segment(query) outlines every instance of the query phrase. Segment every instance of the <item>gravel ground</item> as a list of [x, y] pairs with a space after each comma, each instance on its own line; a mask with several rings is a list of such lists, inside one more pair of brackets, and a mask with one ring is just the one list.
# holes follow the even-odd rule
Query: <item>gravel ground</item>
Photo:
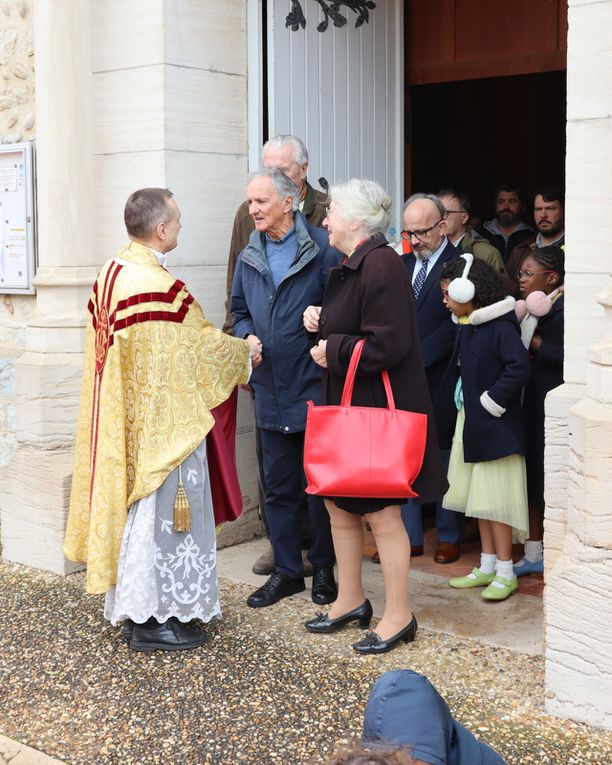
[[317, 608], [298, 598], [287, 599], [269, 609], [251, 610], [244, 603], [250, 587], [225, 580], [220, 581], [225, 618], [206, 627], [211, 639], [206, 647], [189, 652], [140, 654], [130, 651], [116, 630], [102, 619], [102, 597], [85, 595], [83, 574], [65, 579], [0, 562], [0, 732], [73, 765], [153, 765], [236, 765], [316, 765], [336, 746], [359, 737], [365, 704], [372, 682], [385, 670], [404, 666], [427, 674], [448, 702], [456, 717], [502, 754], [509, 764], [608, 765], [612, 762], [612, 734], [543, 714], [543, 660], [422, 630], [414, 643], [377, 658], [356, 655], [349, 646], [361, 633], [353, 628], [328, 636], [309, 635], [301, 625]]

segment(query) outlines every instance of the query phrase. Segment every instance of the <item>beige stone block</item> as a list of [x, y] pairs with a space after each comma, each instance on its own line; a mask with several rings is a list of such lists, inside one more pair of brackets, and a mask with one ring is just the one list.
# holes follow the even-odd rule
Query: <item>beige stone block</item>
[[[590, 397], [604, 404], [612, 405], [612, 363], [609, 365], [589, 362], [586, 366], [587, 378], [587, 386]], [[589, 349], [589, 356], [594, 356], [593, 351], [601, 350], [605, 344], [601, 343], [598, 347]], [[612, 345], [605, 343], [606, 355], [612, 355]]]
[[93, 116], [94, 148], [95, 154], [106, 154], [135, 151], [157, 151], [165, 148], [165, 106], [166, 90], [165, 75], [167, 68], [161, 64], [125, 70], [117, 70], [95, 74], [93, 78]]
[[243, 0], [225, 0], [213, 3], [196, 0], [168, 0], [165, 4], [164, 24], [165, 40], [165, 57], [167, 62], [190, 67], [230, 73], [246, 76], [247, 70], [247, 36], [246, 23], [247, 3]]
[[128, 239], [123, 221], [123, 212], [126, 200], [133, 191], [146, 187], [167, 187], [165, 156], [163, 150], [154, 152], [140, 152], [124, 154], [98, 155], [95, 159], [96, 195], [97, 199], [95, 218], [96, 239], [94, 243], [96, 262], [101, 265], [124, 246]]
[[94, 0], [91, 4], [92, 68], [96, 72], [146, 66], [164, 62], [164, 12], [165, 0], [131, 0], [127, 3], [123, 0]]
[[568, 11], [569, 23], [567, 67], [568, 71], [567, 106], [568, 119], [589, 118], [601, 116], [609, 116], [612, 109], [612, 50], [609, 31], [612, 27], [612, 4], [608, 2], [572, 2]]
[[211, 152], [225, 154], [247, 154], [247, 77], [218, 72], [169, 65], [165, 69], [164, 93], [165, 117], [165, 148], [178, 151], [187, 150], [194, 152]]
[[53, 449], [72, 448], [76, 426], [80, 396], [82, 373], [82, 356], [78, 354], [49, 355], [45, 354], [35, 354], [27, 352], [18, 359], [15, 365], [16, 389], [16, 429], [18, 441], [23, 445]]
[[180, 262], [222, 265], [226, 266], [233, 221], [236, 210], [245, 197], [247, 170], [247, 156], [196, 154], [186, 152], [168, 152], [166, 156], [166, 183], [175, 193], [182, 212], [183, 227], [180, 236]]
[[63, 559], [63, 545], [73, 463], [73, 450], [25, 449], [19, 448], [16, 452], [11, 463], [0, 472], [0, 527], [4, 559], [63, 575], [74, 571], [77, 567]]
[[[612, 117], [567, 122], [566, 197], [566, 270], [571, 274], [578, 272], [597, 272], [610, 275], [610, 270], [605, 231], [601, 224], [608, 214], [606, 200], [612, 196]], [[597, 194], [584, 193], [586, 189], [597, 189]], [[607, 280], [598, 284], [598, 293], [605, 285]]]
[[551, 713], [596, 725], [612, 728], [612, 669], [609, 658], [612, 653], [612, 635], [609, 626], [612, 622], [612, 600], [602, 582], [607, 580], [612, 560], [612, 552], [582, 545], [571, 533], [566, 540], [563, 555], [547, 575], [547, 586], [544, 594], [546, 611], [546, 652], [545, 657], [546, 709]]

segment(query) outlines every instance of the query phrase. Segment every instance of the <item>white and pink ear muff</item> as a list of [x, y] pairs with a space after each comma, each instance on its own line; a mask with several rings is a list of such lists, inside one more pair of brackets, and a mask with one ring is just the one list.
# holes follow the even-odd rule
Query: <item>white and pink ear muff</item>
[[475, 293], [475, 285], [467, 278], [474, 259], [473, 255], [469, 253], [463, 253], [461, 257], [466, 260], [466, 264], [462, 276], [451, 281], [448, 288], [448, 295], [454, 301], [460, 304], [466, 304], [473, 300]]

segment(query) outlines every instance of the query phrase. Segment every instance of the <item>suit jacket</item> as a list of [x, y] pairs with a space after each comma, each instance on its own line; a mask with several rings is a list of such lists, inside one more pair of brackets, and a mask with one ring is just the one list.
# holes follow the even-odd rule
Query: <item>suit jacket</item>
[[[452, 320], [451, 314], [444, 304], [439, 282], [439, 276], [444, 263], [461, 255], [460, 251], [447, 240], [447, 245], [430, 271], [416, 301], [418, 327], [424, 363], [436, 420], [439, 444], [442, 449], [450, 448], [455, 425], [456, 413], [453, 397], [454, 389], [458, 374], [457, 369], [451, 369], [445, 374], [453, 349], [457, 329]], [[401, 256], [411, 281], [416, 264], [416, 257], [412, 252]]]

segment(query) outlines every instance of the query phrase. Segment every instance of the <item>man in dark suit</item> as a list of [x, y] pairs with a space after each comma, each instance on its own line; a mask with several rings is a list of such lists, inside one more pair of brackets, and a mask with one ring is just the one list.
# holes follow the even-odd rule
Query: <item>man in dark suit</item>
[[[460, 251], [451, 244], [446, 235], [446, 210], [440, 199], [435, 195], [418, 193], [410, 197], [404, 205], [402, 237], [411, 245], [412, 252], [401, 256], [408, 271], [415, 292], [421, 347], [437, 425], [439, 443], [443, 458], [447, 465], [455, 425], [456, 411], [453, 397], [456, 375], [447, 371], [455, 337], [455, 328], [449, 312], [444, 305], [439, 282], [439, 273], [444, 263], [461, 255]], [[465, 518], [460, 514], [442, 508], [441, 499], [436, 505], [436, 523], [438, 543], [433, 559], [439, 563], [449, 563], [458, 559]], [[411, 542], [413, 555], [422, 554], [423, 536], [421, 506], [412, 501], [402, 508], [402, 514]]]

